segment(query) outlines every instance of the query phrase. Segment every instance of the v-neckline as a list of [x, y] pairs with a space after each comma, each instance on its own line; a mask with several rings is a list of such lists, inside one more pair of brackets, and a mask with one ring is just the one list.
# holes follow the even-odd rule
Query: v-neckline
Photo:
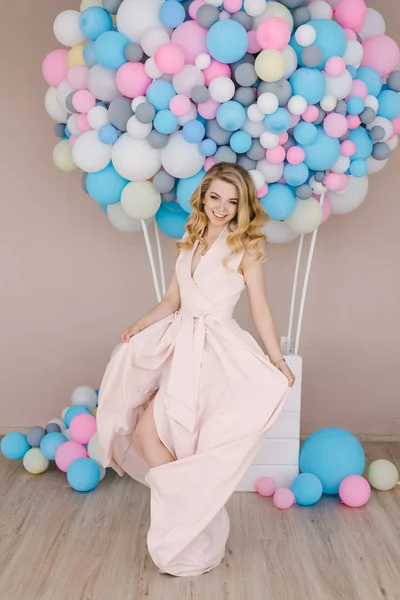
[[[206, 253], [200, 257], [200, 259], [193, 273], [192, 274], [192, 269], [193, 259], [195, 252], [200, 242], [197, 240], [192, 249], [190, 257], [189, 266], [189, 275], [191, 280], [193, 281], [198, 269], [207, 256], [218, 242], [225, 231], [228, 225], [225, 225], [217, 237], [208, 249]], [[201, 234], [202, 236], [204, 232], [204, 228]]]

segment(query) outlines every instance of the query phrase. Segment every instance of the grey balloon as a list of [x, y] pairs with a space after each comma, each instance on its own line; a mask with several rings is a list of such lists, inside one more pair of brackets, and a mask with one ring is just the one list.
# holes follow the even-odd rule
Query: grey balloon
[[378, 142], [382, 141], [385, 136], [385, 131], [383, 127], [379, 126], [375, 126], [371, 128], [370, 132], [372, 139], [374, 142]]
[[225, 162], [236, 163], [237, 159], [237, 154], [228, 146], [221, 146], [217, 151], [215, 155], [214, 154], [215, 162], [217, 163], [221, 162]]
[[54, 124], [53, 131], [56, 136], [61, 138], [64, 137], [65, 133], [65, 124], [61, 123], [59, 123], [55, 125]]
[[205, 4], [198, 9], [196, 15], [196, 20], [198, 24], [206, 29], [208, 29], [219, 20], [219, 12], [217, 8], [211, 5]]
[[362, 44], [362, 40], [361, 36], [357, 33], [356, 34], [356, 40], [360, 43]]
[[152, 182], [157, 191], [161, 193], [167, 193], [172, 191], [174, 187], [175, 183], [175, 178], [169, 174], [165, 171], [159, 171], [153, 178]]
[[325, 177], [325, 173], [323, 171], [319, 171], [314, 174], [314, 178], [316, 182], [322, 183], [324, 181]]
[[319, 112], [317, 119], [313, 122], [315, 126], [316, 125], [320, 125], [324, 121], [326, 114], [326, 112], [322, 109], [319, 107], [317, 107]]
[[127, 132], [127, 123], [129, 119], [133, 116], [133, 111], [131, 107], [131, 100], [123, 97], [119, 97], [113, 100], [112, 100], [108, 109], [108, 117], [111, 124], [118, 129], [123, 132]]
[[345, 100], [339, 100], [335, 109], [335, 112], [345, 116], [347, 113], [347, 104]]
[[169, 192], [162, 193], [161, 196], [162, 200], [169, 202], [170, 202], [176, 199], [176, 192], [175, 188]]
[[81, 184], [83, 189], [85, 193], [88, 193], [86, 182], [88, 173], [87, 172], [83, 172], [81, 178]]
[[225, 130], [221, 128], [215, 119], [213, 120], [208, 120], [206, 123], [206, 136], [211, 139], [215, 141], [218, 146], [223, 146], [228, 144], [232, 133]]
[[197, 85], [192, 88], [191, 95], [191, 97], [193, 101], [199, 104], [200, 103], [206, 102], [210, 97], [210, 93], [208, 89], [205, 85]]
[[156, 149], [161, 149], [165, 148], [168, 143], [168, 136], [160, 133], [155, 130], [152, 130], [147, 138], [148, 141], [150, 145], [151, 146]]
[[339, 138], [338, 138], [340, 143], [347, 140], [348, 138], [349, 140], [350, 132], [351, 131], [347, 131], [344, 135]]
[[283, 147], [286, 152], [292, 147], [296, 145], [296, 142], [292, 136], [289, 136], [288, 140], [283, 145]]
[[256, 94], [255, 90], [251, 87], [241, 87], [236, 90], [233, 99], [241, 104], [246, 108], [255, 102], [256, 98]]
[[291, 85], [287, 79], [283, 78], [273, 83], [263, 82], [259, 85], [258, 90], [258, 96], [264, 93], [269, 92], [274, 94], [277, 96], [280, 106], [285, 106], [288, 102], [292, 95], [292, 89]]
[[300, 7], [296, 9], [295, 9], [292, 15], [294, 21], [294, 25], [296, 29], [297, 28], [304, 24], [308, 23], [311, 19], [312, 18], [310, 10], [306, 7]]
[[46, 426], [45, 431], [46, 433], [61, 432], [61, 430], [60, 426], [56, 423], [50, 423]]
[[257, 161], [262, 159], [265, 158], [265, 150], [258, 139], [253, 139], [252, 145], [251, 147], [246, 154], [251, 160]]
[[72, 92], [66, 97], [65, 102], [66, 106], [70, 113], [76, 113], [78, 112], [74, 107], [72, 103], [73, 95], [74, 97], [75, 92]]
[[305, 66], [311, 68], [315, 67], [320, 64], [323, 58], [322, 52], [320, 48], [316, 46], [307, 46], [302, 52], [302, 60]]
[[247, 32], [251, 30], [253, 26], [253, 19], [251, 16], [246, 13], [241, 11], [236, 13], [232, 15], [231, 19], [236, 21], [242, 25]]
[[140, 45], [136, 43], [131, 43], [126, 46], [124, 50], [125, 59], [131, 62], [137, 62], [141, 61], [144, 55], [144, 53]]
[[254, 85], [258, 78], [253, 65], [249, 63], [246, 63], [239, 65], [235, 71], [234, 76], [236, 81], [238, 85], [245, 87], [250, 87]]
[[376, 116], [376, 112], [370, 107], [366, 107], [361, 113], [359, 116], [362, 123], [367, 125], [373, 122]]
[[387, 80], [387, 85], [389, 89], [393, 91], [400, 92], [400, 72], [398, 69], [397, 71], [393, 71], [389, 76]]
[[122, 0], [102, 0], [103, 7], [111, 14], [116, 14], [122, 2]]
[[45, 434], [45, 431], [43, 427], [38, 426], [34, 426], [29, 429], [26, 435], [28, 443], [29, 443], [31, 447], [35, 447], [36, 448], [40, 447], [40, 443]]
[[240, 155], [237, 160], [237, 164], [241, 166], [247, 170], [248, 171], [257, 169], [256, 168], [256, 161], [250, 159], [248, 156], [244, 155]]
[[144, 102], [139, 104], [136, 108], [135, 113], [137, 120], [141, 123], [147, 124], [152, 122], [155, 116], [156, 112], [154, 107], [150, 103]]
[[307, 184], [303, 184], [296, 189], [296, 194], [298, 198], [303, 200], [306, 199], [310, 198], [312, 195], [312, 191], [311, 187]]
[[377, 142], [373, 147], [372, 153], [372, 157], [378, 160], [383, 160], [387, 158], [390, 154], [390, 149], [388, 145], [386, 143], [382, 142]]
[[300, 7], [309, 5], [308, 4], [308, 0], [280, 0], [280, 4], [282, 4], [288, 8], [290, 9], [294, 9]]

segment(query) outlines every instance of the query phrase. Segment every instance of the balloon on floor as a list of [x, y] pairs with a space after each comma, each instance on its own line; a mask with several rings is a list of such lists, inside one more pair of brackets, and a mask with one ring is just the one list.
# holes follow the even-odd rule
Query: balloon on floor
[[366, 6], [363, 0], [192, 0], [82, 0], [80, 10], [64, 10], [54, 21], [54, 36], [63, 47], [50, 52], [43, 61], [42, 72], [49, 87], [45, 96], [45, 108], [55, 122], [54, 131], [59, 140], [53, 151], [54, 162], [63, 172], [81, 168], [83, 189], [100, 205], [114, 226], [122, 231], [140, 231], [138, 220], [156, 217], [159, 228], [169, 237], [180, 237], [191, 209], [189, 199], [204, 171], [220, 160], [242, 164], [253, 176], [261, 203], [273, 219], [265, 229], [272, 243], [288, 243], [300, 234], [313, 232], [333, 214], [344, 214], [359, 208], [368, 193], [368, 175], [382, 170], [395, 146], [400, 128], [400, 92], [399, 49], [395, 41], [385, 34], [385, 21], [379, 12]]

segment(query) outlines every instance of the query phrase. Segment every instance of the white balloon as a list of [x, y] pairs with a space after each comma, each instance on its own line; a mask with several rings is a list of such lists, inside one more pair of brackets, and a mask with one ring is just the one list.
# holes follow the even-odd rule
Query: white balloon
[[393, 134], [393, 125], [391, 121], [384, 117], [379, 116], [374, 119], [371, 123], [366, 126], [367, 130], [371, 130], [374, 126], [379, 126], [383, 128], [385, 132], [385, 136], [384, 137], [381, 141], [386, 142]]
[[98, 100], [106, 102], [110, 102], [121, 95], [116, 85], [115, 78], [116, 80], [116, 71], [106, 68], [99, 64], [97, 64], [90, 68], [87, 83], [88, 90], [93, 93]]
[[60, 106], [63, 110], [64, 111], [68, 111], [68, 109], [66, 105], [66, 99], [70, 93], [74, 92], [75, 90], [71, 87], [67, 81], [68, 80], [65, 80], [61, 82], [57, 88], [56, 97], [57, 95], [57, 100]]
[[201, 70], [207, 69], [210, 66], [211, 62], [211, 56], [208, 54], [204, 53], [198, 55], [195, 60], [195, 67]]
[[146, 103], [147, 101], [146, 97], [144, 96], [138, 96], [132, 100], [131, 105], [132, 110], [135, 112], [139, 104]]
[[145, 31], [142, 36], [141, 41], [141, 45], [146, 55], [153, 58], [157, 51], [160, 47], [169, 43], [170, 42], [170, 38], [165, 28], [161, 27], [155, 27]]
[[97, 131], [88, 131], [79, 136], [76, 140], [72, 150], [73, 160], [79, 168], [87, 172], [96, 172], [102, 170], [109, 164], [111, 157], [112, 146], [107, 144], [102, 143], [99, 139]]
[[64, 437], [68, 440], [66, 441], [72, 441], [73, 439], [69, 428], [68, 428], [63, 431], [63, 433]]
[[98, 434], [99, 433], [95, 432], [89, 441], [87, 450], [90, 458], [99, 464], [101, 464], [100, 450], [99, 443]]
[[371, 156], [366, 160], [368, 169], [368, 174], [374, 174], [382, 170], [386, 165], [388, 161], [388, 158], [387, 158], [383, 160], [378, 160]]
[[123, 34], [131, 40], [131, 42], [141, 43], [143, 34], [149, 30], [158, 27], [163, 28], [162, 24], [158, 16], [160, 7], [163, 3], [163, 0], [123, 0], [117, 13], [116, 23], [119, 32]]
[[381, 14], [376, 10], [372, 8], [367, 8], [367, 12], [365, 20], [359, 34], [362, 41], [374, 35], [380, 35], [385, 34], [386, 30], [385, 20]]
[[52, 119], [58, 123], [67, 123], [68, 114], [67, 110], [62, 108], [59, 104], [57, 100], [57, 89], [53, 87], [49, 87], [46, 92], [45, 97], [45, 109], [47, 113]]
[[200, 85], [204, 85], [205, 81], [205, 77], [201, 70], [197, 67], [193, 65], [185, 65], [180, 72], [174, 75], [172, 79], [172, 83], [177, 93], [186, 95], [190, 97], [193, 87]]
[[178, 118], [178, 123], [181, 127], [182, 126], [191, 121], [196, 119], [198, 115], [197, 108], [192, 102], [188, 113], [185, 115]]
[[147, 219], [153, 217], [158, 210], [161, 204], [161, 196], [152, 183], [148, 181], [142, 181], [138, 182], [131, 182], [126, 185], [121, 194], [121, 207], [127, 215], [134, 219]]
[[252, 178], [257, 191], [261, 189], [264, 185], [265, 184], [265, 180], [264, 176], [260, 170], [250, 170], [249, 173], [250, 174]]
[[88, 386], [80, 386], [73, 391], [71, 398], [71, 405], [83, 405], [90, 409], [95, 408], [97, 403], [97, 396], [96, 392], [92, 387]]
[[298, 60], [296, 52], [292, 46], [289, 45], [281, 51], [285, 59], [286, 65], [285, 73], [284, 74], [284, 78], [288, 79], [295, 71], [298, 65]]
[[311, 14], [312, 19], [332, 19], [333, 13], [332, 7], [327, 1], [323, 0], [316, 0], [307, 6]]
[[307, 100], [302, 96], [298, 95], [294, 95], [289, 99], [287, 107], [289, 111], [292, 115], [296, 115], [299, 116], [303, 114], [307, 108]]
[[244, 0], [244, 9], [247, 14], [253, 17], [257, 17], [262, 16], [265, 10], [265, 0]]
[[295, 37], [296, 40], [299, 45], [305, 47], [312, 45], [316, 38], [316, 31], [312, 25], [307, 24], [303, 24], [296, 30]]
[[46, 427], [50, 424], [56, 424], [60, 427], [62, 434], [66, 428], [66, 426], [64, 420], [59, 418], [54, 418], [47, 423]]
[[209, 85], [209, 90], [211, 98], [215, 101], [219, 103], [223, 103], [228, 101], [232, 99], [235, 93], [235, 85], [231, 78], [224, 76], [214, 78]]
[[147, 138], [150, 133], [152, 129], [152, 123], [142, 123], [138, 121], [137, 117], [134, 115], [130, 117], [127, 123], [127, 132], [133, 139], [137, 139], [142, 140]]
[[88, 124], [94, 129], [98, 130], [104, 125], [109, 124], [108, 111], [104, 106], [95, 106], [88, 112], [87, 116]]
[[260, 122], [254, 122], [249, 119], [246, 119], [246, 121], [242, 128], [242, 130], [246, 132], [254, 139], [254, 138], [258, 138], [266, 131], [266, 127], [264, 123], [264, 121]]
[[253, 122], [261, 122], [265, 119], [265, 114], [261, 111], [257, 104], [251, 104], [247, 109], [247, 115], [249, 120]]
[[82, 133], [78, 127], [77, 123], [78, 119], [78, 115], [77, 114], [73, 114], [68, 118], [67, 125], [67, 126], [71, 134], [79, 136]]
[[321, 195], [326, 192], [327, 189], [323, 182], [320, 182], [316, 181], [314, 176], [310, 178], [309, 183], [313, 192], [318, 195]]
[[205, 0], [205, 3], [208, 4], [213, 5], [211, 6], [217, 7], [221, 6], [223, 4], [223, 0]]
[[320, 105], [323, 110], [327, 112], [331, 112], [335, 109], [337, 105], [337, 101], [335, 97], [332, 95], [325, 95], [320, 102]]
[[[397, 148], [398, 144], [398, 136], [396, 135], [391, 136], [386, 142], [391, 150], [392, 151]], [[382, 162], [381, 160], [380, 162]]]
[[376, 97], [372, 95], [368, 95], [365, 99], [365, 106], [368, 107], [372, 108], [376, 113], [377, 111], [379, 106], [379, 102], [377, 98]]
[[257, 105], [260, 110], [265, 114], [273, 114], [278, 109], [279, 105], [279, 101], [278, 97], [274, 94], [270, 92], [265, 92], [260, 95], [257, 100]]
[[61, 416], [61, 418], [64, 422], [65, 418], [66, 413], [70, 407], [71, 406], [69, 406], [65, 407], [62, 411]]
[[327, 1], [334, 10], [337, 6], [340, 0], [327, 0]]
[[191, 177], [198, 173], [204, 165], [205, 157], [200, 154], [197, 144], [186, 142], [181, 131], [172, 134], [169, 139], [166, 147], [161, 152], [161, 162], [164, 169], [172, 176], [178, 178], [186, 178]]
[[230, 13], [224, 10], [220, 10], [222, 11], [219, 14], [219, 20], [229, 20], [231, 17]]
[[253, 30], [257, 29], [260, 23], [264, 20], [270, 17], [277, 17], [281, 18], [286, 21], [292, 31], [293, 27], [293, 18], [291, 13], [288, 8], [278, 2], [270, 0], [266, 5], [264, 1], [264, 5], [265, 9], [260, 16], [256, 16], [253, 21]]
[[155, 61], [154, 57], [149, 57], [146, 61], [144, 65], [145, 71], [148, 76], [152, 79], [159, 79], [163, 76], [163, 72], [159, 69]]
[[331, 171], [337, 173], [344, 173], [349, 169], [350, 163], [350, 157], [344, 156], [345, 155], [340, 155], [339, 159], [330, 168]]
[[264, 149], [272, 149], [276, 148], [279, 144], [279, 135], [273, 133], [269, 131], [265, 131], [260, 137], [260, 142]]
[[270, 220], [262, 229], [262, 233], [267, 236], [268, 243], [275, 244], [282, 244], [289, 243], [295, 240], [300, 235], [296, 232], [290, 230], [284, 222], [274, 220]]
[[65, 139], [60, 139], [56, 145], [53, 150], [53, 160], [55, 165], [62, 171], [67, 172], [75, 170], [77, 167], [77, 165], [73, 158], [72, 151], [69, 141]]
[[85, 37], [80, 28], [80, 22], [81, 12], [74, 10], [66, 10], [62, 12], [55, 18], [53, 26], [53, 31], [56, 38], [60, 43], [66, 46], [72, 46], [85, 42]]
[[348, 184], [346, 189], [344, 192], [338, 193], [330, 191], [327, 192], [327, 196], [330, 203], [332, 214], [346, 214], [355, 210], [361, 206], [367, 195], [369, 186], [368, 181], [368, 177], [366, 174], [365, 176], [359, 177], [348, 176]]
[[334, 96], [338, 100], [343, 99], [349, 95], [351, 91], [353, 83], [353, 80], [349, 71], [345, 70], [343, 74], [339, 76], [335, 77], [330, 76], [325, 73], [326, 85], [326, 95], [330, 95]]
[[319, 202], [319, 201], [313, 198], [302, 200], [297, 200], [295, 209], [291, 215], [283, 222], [292, 230], [297, 233], [305, 235], [312, 232], [320, 226], [323, 216], [322, 211], [322, 207]]
[[160, 150], [151, 147], [147, 140], [140, 140], [134, 139], [127, 133], [121, 135], [112, 148], [112, 159], [114, 167], [121, 176], [129, 180], [140, 182], [151, 178], [159, 171], [161, 164]]
[[265, 157], [264, 159], [258, 161], [256, 165], [256, 169], [260, 171], [263, 175], [267, 184], [272, 183], [279, 181], [283, 174], [284, 168], [284, 163], [278, 164], [273, 164], [269, 162]]
[[142, 231], [142, 226], [140, 220], [129, 217], [122, 208], [121, 202], [107, 205], [107, 211], [108, 217], [111, 223], [114, 227], [120, 231], [129, 233], [133, 233], [137, 232]]
[[360, 65], [363, 57], [363, 46], [356, 40], [348, 40], [345, 53], [343, 59], [347, 65], [351, 65], [357, 69]]

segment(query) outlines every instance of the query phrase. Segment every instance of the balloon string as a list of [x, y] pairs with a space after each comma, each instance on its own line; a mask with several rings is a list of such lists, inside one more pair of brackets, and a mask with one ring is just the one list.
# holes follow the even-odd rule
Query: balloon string
[[159, 267], [161, 278], [161, 286], [162, 296], [164, 297], [166, 293], [166, 288], [165, 273], [163, 260], [162, 251], [160, 240], [159, 230], [157, 224], [155, 217], [154, 219], [154, 223], [158, 256]]
[[151, 268], [156, 295], [158, 302], [161, 302], [162, 297], [160, 291], [159, 283], [158, 281], [155, 263], [153, 254], [150, 240], [147, 225], [145, 220], [141, 220], [141, 223], [145, 240], [148, 255]]
[[304, 237], [303, 233], [300, 237], [297, 255], [294, 277], [290, 309], [289, 321], [287, 338], [288, 342], [287, 353], [291, 353], [292, 343], [292, 336], [294, 316], [295, 304], [299, 275], [299, 271], [304, 241]]

